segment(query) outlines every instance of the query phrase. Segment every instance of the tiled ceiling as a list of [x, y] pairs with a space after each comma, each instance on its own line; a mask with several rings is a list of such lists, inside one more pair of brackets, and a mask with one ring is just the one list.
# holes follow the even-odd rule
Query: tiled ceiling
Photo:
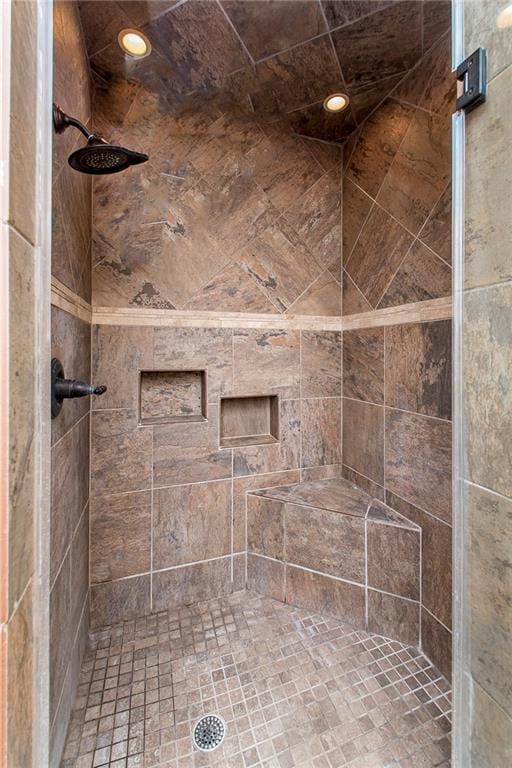
[[[369, 115], [396, 86], [450, 25], [450, 0], [191, 0], [109, 1], [85, 0], [80, 7], [92, 72], [104, 85], [119, 78], [134, 81], [159, 94], [172, 110], [177, 110], [194, 98], [221, 97], [262, 119], [277, 121], [299, 134], [328, 141], [344, 141]], [[153, 50], [150, 56], [138, 61], [123, 54], [117, 42], [117, 33], [124, 27], [140, 28], [151, 41]], [[321, 106], [325, 96], [338, 90], [350, 95], [350, 108], [339, 115], [328, 115]]]

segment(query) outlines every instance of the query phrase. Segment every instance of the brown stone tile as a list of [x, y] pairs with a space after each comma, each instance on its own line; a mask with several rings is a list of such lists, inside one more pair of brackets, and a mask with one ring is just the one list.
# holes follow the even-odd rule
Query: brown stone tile
[[319, 611], [329, 616], [334, 616], [360, 627], [364, 626], [365, 601], [363, 588], [340, 580], [287, 565], [286, 570], [286, 602], [292, 605], [296, 605], [310, 610]]
[[391, 92], [394, 98], [394, 88], [403, 79], [403, 72], [358, 88], [351, 93], [351, 104], [357, 116], [357, 121], [359, 125], [380, 105]]
[[371, 500], [367, 494], [352, 483], [337, 476], [329, 478], [313, 479], [309, 481], [303, 481], [296, 485], [286, 486], [279, 486], [255, 492], [257, 496], [273, 499], [277, 499], [289, 503], [331, 511], [340, 514], [364, 518]]
[[369, 401], [379, 404], [384, 403], [384, 328], [346, 331], [343, 335], [343, 393], [345, 397]]
[[149, 571], [151, 567], [151, 491], [143, 491], [132, 493], [121, 493], [108, 496], [100, 496], [93, 499], [91, 505], [90, 567], [92, 583], [110, 581]]
[[155, 423], [163, 421], [187, 422], [202, 421], [206, 418], [207, 411], [206, 400], [206, 371], [140, 371], [140, 417], [141, 423]]
[[339, 316], [341, 313], [341, 286], [329, 270], [325, 270], [287, 310], [287, 314], [300, 315], [312, 315]]
[[446, 419], [451, 419], [451, 320], [393, 326], [385, 329], [386, 339], [386, 359], [385, 363], [386, 405], [406, 410]]
[[219, 405], [209, 405], [207, 422], [189, 422], [153, 426], [153, 481], [155, 486], [167, 486], [216, 480], [231, 477], [232, 458], [230, 449], [219, 449]]
[[137, 408], [139, 403], [139, 371], [153, 368], [153, 328], [140, 326], [122, 326], [94, 325], [92, 333], [92, 380], [96, 383], [107, 384], [107, 392], [100, 398], [92, 398], [92, 409]]
[[493, 60], [488, 69], [488, 80], [491, 81], [500, 72], [510, 65], [512, 58], [512, 49], [508, 25], [498, 26], [497, 22], [500, 14], [508, 7], [506, 0], [480, 0], [473, 3], [465, 15], [464, 38], [468, 50], [474, 50], [479, 44], [493, 52]]
[[419, 604], [402, 598], [369, 589], [368, 594], [368, 630], [395, 639], [410, 645], [418, 645], [420, 634], [420, 608]]
[[200, 370], [208, 370], [208, 396], [209, 402], [216, 402], [220, 395], [227, 395], [231, 393], [232, 385], [232, 334], [230, 330], [224, 329], [174, 328], [154, 328], [154, 365], [155, 369]]
[[285, 564], [280, 562], [249, 553], [247, 554], [247, 588], [261, 594], [266, 595], [276, 600], [285, 601]]
[[386, 431], [385, 472], [387, 489], [413, 504], [433, 514], [447, 522], [451, 522], [451, 424], [445, 421], [386, 408]]
[[239, 264], [230, 264], [221, 273], [217, 275], [183, 306], [185, 310], [217, 311], [221, 306], [224, 311], [243, 311], [255, 313], [274, 313], [278, 310], [260, 287], [252, 275], [247, 273]]
[[75, 531], [71, 546], [71, 561], [72, 565], [71, 580], [71, 593], [72, 597], [71, 614], [69, 630], [72, 637], [72, 643], [76, 642], [75, 637], [81, 620], [85, 620], [88, 626], [88, 610], [85, 606], [86, 616], [83, 616], [84, 608], [88, 599], [89, 585], [89, 534], [90, 530], [89, 509], [87, 504], [79, 524]]
[[483, 768], [493, 768], [498, 765], [508, 766], [512, 759], [512, 720], [479, 685], [474, 685], [473, 690], [473, 711], [471, 749], [471, 762]]
[[229, 594], [232, 590], [231, 571], [231, 557], [226, 557], [215, 560], [157, 572], [152, 575], [153, 593], [153, 611], [164, 611], [215, 597]]
[[312, 507], [293, 504], [284, 504], [285, 524], [285, 560], [290, 563], [312, 569], [327, 574], [363, 584], [365, 580], [365, 526], [364, 519]]
[[368, 119], [358, 137], [357, 142], [352, 152], [347, 170], [347, 176], [372, 197], [376, 196], [407, 131], [415, 112], [411, 107], [389, 100], [381, 106], [377, 112]]
[[147, 574], [120, 580], [98, 584], [91, 587], [91, 626], [95, 628], [148, 615], [151, 609], [150, 600], [150, 575]]
[[[476, 114], [469, 127], [467, 138], [474, 150], [467, 164], [465, 186], [467, 190], [465, 201], [465, 250], [464, 281], [467, 288], [488, 285], [512, 279], [512, 268], [509, 246], [512, 235], [512, 223], [503, 202], [510, 186], [511, 176], [509, 163], [504, 162], [512, 137], [510, 72], [505, 72], [496, 81], [489, 83], [488, 100], [484, 110]], [[482, 24], [480, 28], [483, 34], [487, 35], [491, 21], [494, 35], [506, 35], [510, 52], [509, 30], [497, 30], [494, 25], [493, 15], [489, 10], [489, 17], [485, 18], [487, 11], [480, 3], [475, 3], [472, 8], [471, 25], [477, 17]], [[492, 51], [499, 57], [507, 48], [504, 40], [502, 45], [492, 44]], [[496, 58], [491, 67], [497, 67]], [[512, 60], [509, 53], [507, 64]], [[501, 2], [494, 5], [503, 7]], [[484, 38], [480, 37], [480, 46]]]
[[233, 483], [233, 552], [245, 550], [246, 546], [246, 494], [250, 491], [282, 485], [286, 485], [300, 482], [300, 474], [299, 470], [290, 470], [288, 471], [234, 478]]
[[[120, 3], [110, 4], [102, 4], [90, 10], [88, 2], [79, 2], [80, 14], [87, 52], [89, 56], [93, 55], [108, 45], [117, 38], [118, 32], [122, 29], [131, 26], [131, 20], [125, 12]], [[125, 7], [131, 4], [125, 3]]]
[[328, 171], [333, 168], [341, 168], [343, 156], [343, 147], [334, 144], [328, 143], [314, 139], [309, 139], [306, 137], [302, 137], [304, 145], [307, 148], [324, 170]]
[[301, 397], [333, 397], [341, 395], [341, 333], [336, 331], [301, 331]]
[[399, 513], [389, 505], [378, 500], [373, 499], [368, 509], [366, 520], [370, 522], [380, 523], [405, 529], [410, 532], [415, 532], [419, 537], [420, 527], [404, 516]]
[[141, 26], [164, 13], [176, 4], [179, 0], [154, 0], [149, 4], [144, 0], [119, 0], [117, 4], [129, 17], [135, 26]]
[[[357, 127], [352, 108], [348, 109], [340, 114], [332, 114], [325, 111], [323, 107], [323, 100], [292, 111], [286, 114], [285, 119], [291, 131], [302, 136], [319, 139], [326, 142], [344, 142]], [[340, 91], [341, 84], [335, 90]], [[328, 94], [331, 91], [324, 91]]]
[[232, 587], [234, 592], [239, 591], [245, 591], [246, 587], [246, 566], [247, 556], [246, 552], [233, 556], [233, 574]]
[[382, 297], [391, 279], [403, 261], [413, 241], [412, 237], [397, 221], [393, 219], [380, 207], [374, 206], [362, 229], [358, 240], [346, 265], [346, 271], [370, 304], [375, 308]]
[[340, 462], [341, 458], [341, 398], [323, 398], [305, 399], [301, 401], [302, 441], [302, 467], [336, 464]]
[[389, 505], [421, 528], [421, 534], [422, 548], [421, 552], [422, 562], [422, 604], [447, 627], [451, 627], [452, 603], [452, 531], [450, 526], [408, 503], [388, 491], [385, 497]]
[[49, 712], [52, 721], [57, 709], [59, 697], [63, 688], [73, 641], [73, 630], [71, 626], [71, 614], [73, 597], [71, 587], [72, 563], [70, 550], [68, 550], [54, 584], [51, 590], [49, 602]]
[[425, 222], [446, 186], [450, 177], [450, 124], [448, 119], [432, 115], [422, 111], [417, 111], [388, 172], [377, 197], [378, 202], [404, 226], [416, 235]]
[[368, 494], [368, 495], [381, 501], [385, 501], [385, 491], [383, 487], [375, 482], [360, 474], [351, 468], [345, 465], [342, 465], [342, 477], [347, 480], [356, 485]]
[[452, 286], [452, 277], [451, 268], [418, 240], [416, 240], [394, 277], [379, 303], [378, 308], [388, 307], [434, 299], [450, 295]]
[[258, 238], [250, 242], [240, 253], [238, 257], [246, 271], [273, 304], [276, 312], [283, 312], [302, 294], [321, 273], [322, 268], [288, 222], [282, 216]]
[[175, 486], [171, 488], [155, 489], [153, 497], [153, 510], [152, 529], [153, 569], [160, 569], [229, 554], [231, 550], [231, 529], [232, 503], [231, 480]]
[[[423, 58], [421, 65], [412, 70], [393, 93], [393, 98], [418, 106], [431, 112], [435, 112], [447, 117], [453, 110], [453, 103], [456, 98], [456, 86], [451, 68], [451, 42], [449, 34], [445, 34], [442, 40]], [[429, 0], [424, 4], [424, 8], [436, 6], [436, 0]]]
[[277, 108], [288, 111], [321, 101], [326, 94], [340, 90], [341, 80], [334, 52], [326, 35], [287, 50], [256, 65], [256, 72], [260, 90], [251, 96], [256, 111], [264, 111], [271, 112]]
[[509, 712], [512, 693], [510, 670], [510, 635], [512, 627], [512, 614], [507, 592], [511, 562], [510, 543], [512, 530], [512, 501], [467, 483], [465, 491], [469, 516], [470, 541], [469, 562], [469, 582], [471, 613], [470, 645], [471, 651], [471, 670], [476, 681], [492, 695], [497, 704]]
[[328, 479], [339, 478], [341, 474], [341, 464], [335, 464], [331, 465], [327, 465], [314, 467], [301, 468], [301, 479], [305, 482]]
[[395, 3], [351, 24], [347, 27], [334, 31], [332, 36], [348, 88], [361, 85], [406, 71], [420, 59], [422, 51], [421, 7], [419, 3], [403, 0], [403, 2]]
[[301, 425], [300, 400], [282, 400], [280, 404], [280, 439], [278, 444], [250, 446], [233, 449], [233, 472], [235, 477], [247, 475], [256, 475], [293, 469], [298, 469], [300, 460], [300, 437]]
[[8, 695], [8, 725], [5, 744], [8, 768], [14, 768], [31, 764], [33, 755], [32, 731], [34, 691], [33, 686], [34, 654], [35, 640], [32, 616], [33, 610], [32, 587], [30, 584], [9, 623], [6, 641], [6, 667], [2, 671], [5, 676]]
[[372, 307], [349, 276], [345, 270], [343, 272], [343, 297], [342, 301], [343, 311], [343, 316], [348, 315], [371, 311]]
[[382, 486], [384, 482], [384, 414], [381, 406], [343, 398], [343, 462], [352, 469]]
[[[369, 520], [367, 524], [367, 570], [368, 586], [414, 600], [420, 600], [420, 530], [414, 531]], [[389, 553], [393, 553], [391, 563]]]
[[[91, 330], [89, 324], [52, 305], [51, 310], [51, 345], [52, 357], [58, 358], [63, 365], [66, 376], [80, 380], [91, 381], [90, 356]], [[78, 398], [67, 401], [57, 419], [53, 419], [51, 423], [52, 437], [52, 444], [65, 434], [90, 408], [89, 398]]]
[[343, 181], [343, 263], [346, 264], [348, 260], [364, 223], [369, 213], [373, 203], [372, 199], [346, 176], [344, 176]]
[[260, 3], [241, 3], [234, 0], [223, 0], [222, 5], [255, 61], [273, 55], [301, 42], [323, 33], [326, 28], [319, 4], [304, 0], [293, 0], [284, 4], [278, 2]]
[[467, 477], [475, 482], [512, 498], [512, 444], [510, 438], [512, 426], [512, 412], [510, 408], [510, 372], [512, 368], [512, 353], [511, 334], [512, 286], [508, 284], [480, 291], [467, 292], [465, 300], [464, 335], [464, 380], [466, 454], [465, 458]]
[[341, 189], [340, 166], [332, 169], [311, 186], [285, 213], [285, 217], [322, 267], [327, 268], [335, 259], [340, 257], [341, 249]]
[[423, 651], [433, 663], [448, 680], [451, 680], [452, 664], [452, 634], [444, 627], [426, 610], [422, 608], [421, 621], [421, 639]]
[[137, 427], [138, 421], [137, 414], [132, 410], [92, 412], [91, 425], [91, 495], [95, 496], [110, 493], [119, 493], [150, 488], [152, 478], [151, 456], [152, 452], [152, 427]]
[[451, 25], [451, 3], [447, 0], [430, 0], [424, 4], [423, 11], [423, 42], [424, 50], [428, 50], [438, 39], [450, 29]]
[[452, 213], [452, 199], [451, 184], [446, 189], [437, 203], [419, 234], [420, 239], [425, 244], [446, 262], [451, 265], [452, 261], [452, 237], [451, 233]]
[[293, 398], [299, 396], [299, 382], [300, 370], [299, 366], [300, 332], [283, 330], [235, 329], [233, 338], [234, 394], [246, 395], [251, 394], [278, 394], [283, 398]]
[[284, 560], [284, 502], [260, 497], [249, 493], [247, 497], [247, 549], [251, 552], [280, 560]]
[[325, 15], [330, 29], [334, 29], [338, 27], [350, 24], [362, 17], [379, 10], [390, 4], [390, 0], [353, 0], [349, 3], [336, 0], [321, 0]]

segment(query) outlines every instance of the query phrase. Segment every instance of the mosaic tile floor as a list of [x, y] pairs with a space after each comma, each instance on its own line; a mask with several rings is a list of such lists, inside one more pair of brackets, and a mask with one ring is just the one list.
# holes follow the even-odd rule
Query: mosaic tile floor
[[[102, 630], [91, 637], [91, 648], [84, 658], [77, 701], [70, 725], [61, 768], [189, 768], [193, 766], [221, 766], [227, 768], [342, 768], [448, 768], [450, 749], [450, 688], [444, 677], [415, 648], [352, 628], [345, 624], [244, 591], [225, 598], [206, 602], [172, 614], [162, 613]], [[227, 722], [227, 733], [223, 744], [210, 754], [194, 750], [190, 733], [200, 716], [212, 712], [219, 714]]]

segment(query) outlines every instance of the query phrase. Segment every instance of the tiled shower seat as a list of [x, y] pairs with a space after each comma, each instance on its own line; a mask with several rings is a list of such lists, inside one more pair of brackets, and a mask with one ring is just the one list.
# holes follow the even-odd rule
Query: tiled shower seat
[[414, 645], [419, 644], [419, 611], [421, 562], [421, 528], [347, 480], [334, 478], [251, 492], [247, 496], [247, 521], [248, 541], [247, 588], [290, 604], [332, 615], [350, 622], [356, 626]]

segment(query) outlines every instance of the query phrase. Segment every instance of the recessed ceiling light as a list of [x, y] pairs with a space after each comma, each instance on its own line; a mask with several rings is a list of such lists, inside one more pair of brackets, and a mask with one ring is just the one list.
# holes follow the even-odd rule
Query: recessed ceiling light
[[326, 97], [323, 103], [324, 108], [327, 112], [332, 113], [338, 113], [342, 111], [347, 107], [349, 103], [349, 99], [347, 95], [342, 93], [335, 93]]
[[497, 25], [498, 29], [504, 29], [508, 28], [512, 26], [512, 5], [509, 5], [502, 10], [499, 14], [497, 18]]
[[151, 45], [147, 37], [139, 31], [135, 29], [124, 29], [119, 32], [118, 39], [119, 44], [125, 53], [136, 58], [143, 58], [151, 53]]

